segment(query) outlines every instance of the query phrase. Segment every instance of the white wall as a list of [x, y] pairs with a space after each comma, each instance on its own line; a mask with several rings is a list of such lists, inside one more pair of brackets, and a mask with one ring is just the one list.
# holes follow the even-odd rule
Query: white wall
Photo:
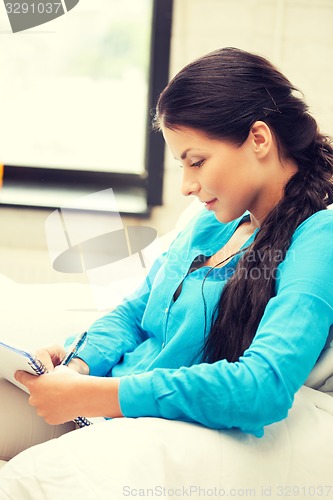
[[[174, 12], [172, 38], [170, 78], [189, 61], [212, 50], [225, 46], [234, 46], [263, 55], [269, 59], [303, 92], [312, 112], [324, 132], [333, 135], [333, 0], [174, 0]], [[174, 168], [175, 162], [167, 153], [167, 168]]]
[[305, 97], [322, 128], [328, 133], [333, 134], [333, 0], [175, 0], [175, 6], [173, 23], [172, 44], [171, 76], [189, 61], [214, 49], [225, 46], [235, 46], [267, 57], [285, 73], [288, 78], [305, 93]]

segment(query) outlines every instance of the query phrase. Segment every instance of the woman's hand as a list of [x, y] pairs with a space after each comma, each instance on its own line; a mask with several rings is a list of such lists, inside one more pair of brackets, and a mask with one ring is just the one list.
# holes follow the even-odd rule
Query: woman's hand
[[30, 393], [29, 404], [36, 407], [38, 415], [42, 416], [49, 424], [59, 424], [76, 418], [78, 415], [76, 407], [78, 403], [75, 387], [79, 382], [80, 375], [64, 366], [59, 366], [54, 368], [48, 373], [39, 376], [35, 376], [23, 371], [16, 372], [15, 378], [26, 386]]
[[40, 349], [35, 352], [35, 356], [44, 364], [48, 371], [53, 371], [56, 366], [60, 365], [61, 361], [65, 356], [66, 352], [63, 346], [57, 345], [56, 344]]
[[[57, 345], [56, 344], [37, 350], [35, 353], [36, 357], [42, 362], [49, 372], [53, 371], [55, 367], [59, 366], [64, 358], [66, 354], [66, 352], [63, 346]], [[81, 374], [88, 375], [89, 373], [89, 367], [82, 359], [78, 358], [73, 358], [68, 365], [68, 367], [77, 372]]]
[[65, 366], [57, 366], [52, 372], [37, 376], [21, 371], [16, 372], [15, 379], [27, 387], [30, 393], [29, 403], [37, 408], [37, 413], [45, 419], [47, 423], [55, 425], [63, 423], [74, 419], [80, 415], [88, 417], [102, 416], [109, 417], [118, 417], [122, 416], [118, 401], [118, 379], [87, 376], [82, 375], [72, 370]]

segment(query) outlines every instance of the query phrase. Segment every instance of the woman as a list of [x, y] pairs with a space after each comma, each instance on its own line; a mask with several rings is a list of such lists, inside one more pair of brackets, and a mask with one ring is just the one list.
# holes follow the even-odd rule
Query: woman
[[[144, 285], [114, 311], [95, 323], [88, 331], [88, 343], [68, 367], [57, 367], [64, 355], [62, 347], [52, 347], [39, 353], [52, 372], [39, 378], [20, 371], [15, 377], [31, 391], [30, 402], [49, 424], [63, 424], [79, 415], [109, 417], [114, 419], [86, 431], [79, 437], [97, 435], [102, 426], [114, 435], [129, 424], [115, 417], [157, 417], [163, 429], [173, 421], [181, 422], [183, 435], [194, 428], [198, 436], [204, 431], [206, 447], [210, 436], [218, 436], [225, 447], [237, 452], [236, 467], [231, 468], [222, 479], [234, 477], [230, 484], [237, 486], [244, 483], [245, 474], [240, 463], [249, 452], [274, 466], [278, 446], [287, 446], [289, 456], [295, 452], [293, 445], [286, 444], [281, 422], [287, 422], [289, 438], [297, 444], [299, 452], [281, 481], [324, 481], [328, 469], [320, 463], [320, 474], [315, 467], [320, 461], [311, 448], [314, 441], [329, 462], [332, 458], [332, 432], [322, 440], [317, 436], [328, 414], [315, 408], [309, 395], [313, 390], [302, 387], [331, 338], [333, 319], [333, 212], [325, 210], [333, 201], [333, 150], [327, 137], [322, 135], [297, 91], [285, 77], [264, 58], [233, 48], [224, 48], [198, 59], [179, 72], [162, 93], [157, 104], [155, 127], [161, 130], [170, 149], [183, 168], [182, 194], [195, 196], [206, 206], [153, 266]], [[21, 461], [19, 457], [3, 469], [0, 479], [10, 476], [10, 468]], [[320, 393], [318, 406], [331, 404], [330, 396]], [[276, 471], [270, 477], [277, 487], [281, 474]], [[268, 439], [274, 454], [262, 453]], [[304, 408], [310, 408], [308, 421]], [[66, 436], [57, 441], [75, 438]], [[148, 451], [140, 449], [141, 457]], [[38, 458], [38, 446], [33, 453]]]

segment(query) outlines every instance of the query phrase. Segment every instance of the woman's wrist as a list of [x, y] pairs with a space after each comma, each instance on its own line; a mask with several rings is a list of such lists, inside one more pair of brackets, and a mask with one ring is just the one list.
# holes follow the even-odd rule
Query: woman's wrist
[[85, 362], [80, 358], [77, 357], [73, 358], [67, 366], [80, 374], [85, 375], [89, 375], [89, 371], [90, 371], [89, 367], [86, 362]]
[[[119, 379], [110, 377], [101, 377], [89, 376], [89, 377], [82, 379], [80, 384], [75, 389], [75, 396], [77, 397], [79, 406], [84, 401], [85, 408], [82, 412], [88, 417], [101, 416], [113, 418], [123, 416], [120, 408], [118, 396]], [[81, 375], [89, 375], [89, 366], [80, 358], [74, 357], [67, 366]]]
[[119, 379], [110, 377], [100, 377], [90, 376], [80, 380], [83, 382], [80, 388], [82, 391], [79, 397], [84, 403], [82, 408], [82, 412], [86, 417], [102, 416], [110, 418], [122, 417], [123, 415], [120, 408], [118, 395], [119, 385]]

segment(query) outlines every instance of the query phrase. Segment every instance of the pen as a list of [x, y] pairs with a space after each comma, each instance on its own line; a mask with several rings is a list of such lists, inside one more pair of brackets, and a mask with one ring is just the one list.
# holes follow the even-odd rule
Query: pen
[[82, 348], [86, 341], [87, 336], [87, 332], [86, 332], [79, 334], [74, 341], [70, 348], [61, 362], [61, 365], [68, 365], [74, 356], [76, 356], [80, 349]]
[[[74, 341], [70, 348], [67, 352], [64, 358], [61, 363], [61, 365], [68, 365], [69, 363], [72, 359], [79, 351], [82, 348], [86, 341], [87, 336], [87, 332], [78, 335]], [[80, 416], [76, 418], [75, 417], [74, 421], [80, 428], [91, 425], [93, 423], [90, 421], [85, 417]]]

